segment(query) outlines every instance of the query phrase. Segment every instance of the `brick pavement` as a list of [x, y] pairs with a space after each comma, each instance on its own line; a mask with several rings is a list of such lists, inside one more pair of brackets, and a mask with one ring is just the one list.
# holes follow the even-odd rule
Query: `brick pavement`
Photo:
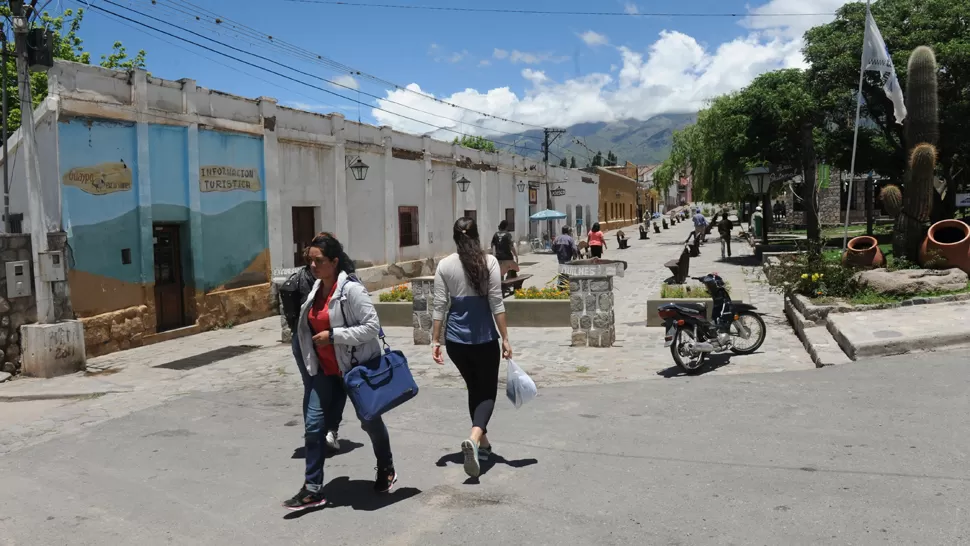
[[[20, 380], [0, 385], [0, 396], [12, 389], [29, 389], [39, 381], [52, 382], [64, 389], [95, 380], [127, 392], [75, 399], [0, 403], [0, 454], [40, 442], [54, 435], [83, 431], [86, 427], [154, 406], [193, 392], [223, 391], [246, 388], [273, 389], [298, 389], [300, 380], [288, 346], [280, 345], [278, 316], [227, 329], [90, 359], [88, 373], [50, 380]], [[645, 328], [646, 299], [656, 292], [670, 273], [662, 264], [678, 255], [692, 226], [687, 221], [644, 241], [632, 240], [630, 249], [620, 250], [610, 244], [605, 257], [625, 260], [630, 264], [625, 277], [616, 279], [617, 344], [611, 349], [571, 348], [569, 328], [515, 328], [510, 331], [516, 361], [530, 373], [540, 388], [559, 386], [663, 379], [673, 364], [660, 328]], [[755, 355], [712, 358], [721, 365], [710, 374], [758, 373], [815, 368], [783, 316], [783, 298], [758, 281], [760, 268], [740, 266], [752, 251], [739, 240], [735, 245], [735, 261], [722, 263], [715, 234], [690, 265], [695, 277], [714, 270], [729, 278], [745, 277], [751, 301], [767, 314], [768, 337], [761, 351]], [[411, 328], [387, 328], [389, 344], [406, 352], [417, 380], [425, 387], [464, 388], [459, 375], [452, 365], [437, 366], [430, 358], [430, 348], [413, 346]], [[185, 371], [156, 367], [180, 359], [205, 356], [228, 346], [250, 346], [252, 351]], [[523, 273], [533, 273], [532, 285], [543, 286], [558, 270], [554, 255], [531, 254], [523, 256]]]

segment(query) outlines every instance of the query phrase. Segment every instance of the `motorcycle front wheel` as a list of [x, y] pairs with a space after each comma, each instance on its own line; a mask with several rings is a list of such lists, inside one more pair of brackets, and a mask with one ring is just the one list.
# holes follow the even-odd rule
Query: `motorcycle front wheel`
[[766, 325], [762, 318], [757, 314], [749, 311], [739, 313], [737, 322], [741, 323], [749, 332], [749, 336], [745, 338], [741, 336], [737, 324], [732, 324], [730, 328], [730, 334], [733, 338], [732, 352], [739, 355], [745, 355], [752, 354], [758, 350], [764, 342], [766, 337]]
[[707, 355], [706, 353], [700, 353], [695, 356], [690, 353], [688, 346], [696, 342], [693, 332], [689, 330], [679, 328], [675, 334], [671, 348], [671, 353], [675, 363], [679, 367], [688, 375], [697, 374], [703, 369]]

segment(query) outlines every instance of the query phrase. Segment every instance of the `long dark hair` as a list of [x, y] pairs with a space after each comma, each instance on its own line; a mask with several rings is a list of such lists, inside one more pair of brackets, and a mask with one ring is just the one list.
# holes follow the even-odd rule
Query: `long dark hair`
[[595, 233], [601, 231], [600, 226], [601, 225], [597, 222], [593, 224], [591, 228], [591, 232]]
[[453, 238], [456, 244], [458, 255], [468, 281], [479, 296], [485, 296], [488, 292], [489, 275], [486, 257], [481, 245], [477, 224], [472, 218], [462, 217], [455, 222], [453, 230]]
[[355, 266], [353, 261], [346, 253], [342, 245], [331, 232], [321, 232], [314, 237], [309, 246], [304, 252], [304, 259], [309, 264], [309, 248], [314, 247], [320, 249], [324, 256], [330, 259], [338, 259], [338, 270], [350, 275], [355, 274]]

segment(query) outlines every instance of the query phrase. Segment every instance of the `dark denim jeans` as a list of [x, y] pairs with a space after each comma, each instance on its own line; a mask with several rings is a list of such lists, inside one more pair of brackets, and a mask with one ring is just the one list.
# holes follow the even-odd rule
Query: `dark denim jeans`
[[[325, 436], [328, 431], [337, 431], [346, 405], [347, 396], [342, 377], [323, 375], [322, 370], [315, 376], [310, 376], [304, 365], [297, 335], [293, 335], [292, 348], [304, 385], [303, 410], [305, 426], [305, 482], [312, 486], [323, 485], [323, 469], [326, 452]], [[371, 439], [378, 466], [382, 468], [392, 466], [392, 456], [387, 428], [381, 418], [368, 422], [361, 420], [361, 426]]]

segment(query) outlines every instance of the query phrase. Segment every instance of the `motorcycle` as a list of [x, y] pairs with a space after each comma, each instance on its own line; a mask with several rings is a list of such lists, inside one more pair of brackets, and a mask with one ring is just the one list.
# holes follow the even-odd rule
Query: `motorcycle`
[[712, 318], [708, 321], [706, 303], [667, 303], [658, 308], [659, 316], [664, 320], [665, 334], [665, 347], [670, 347], [672, 356], [676, 364], [688, 374], [695, 374], [701, 372], [708, 354], [730, 352], [740, 355], [752, 354], [760, 348], [766, 337], [766, 324], [753, 305], [732, 302], [724, 281], [714, 272], [703, 277], [690, 277], [705, 286], [713, 299]]

